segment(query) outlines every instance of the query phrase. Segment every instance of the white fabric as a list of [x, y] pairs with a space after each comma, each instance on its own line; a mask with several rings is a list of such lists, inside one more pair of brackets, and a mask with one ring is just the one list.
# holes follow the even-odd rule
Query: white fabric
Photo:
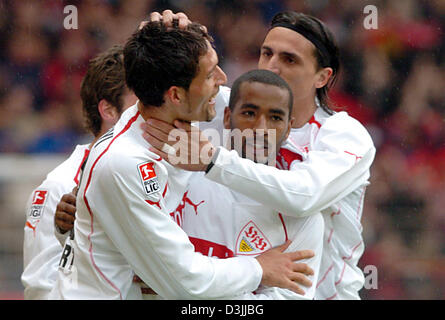
[[83, 175], [77, 198], [77, 215], [74, 227], [74, 238], [71, 242], [74, 258], [72, 266], [59, 269], [59, 278], [50, 298], [75, 299], [141, 299], [140, 285], [132, 281], [136, 273], [147, 285], [164, 298], [169, 299], [224, 298], [255, 290], [261, 281], [262, 270], [257, 260], [250, 257], [223, 259], [210, 258], [194, 252], [193, 246], [184, 232], [171, 218], [170, 212], [177, 208], [191, 173], [174, 168], [148, 150], [149, 144], [143, 139], [140, 125], [143, 121], [135, 105], [124, 112], [116, 126], [100, 139], [93, 147]]
[[32, 192], [26, 206], [26, 222], [24, 230], [24, 243], [23, 247], [24, 259], [24, 271], [21, 278], [23, 284], [25, 288], [24, 295], [25, 299], [37, 299], [41, 300], [46, 299], [55, 282], [57, 272], [57, 268], [62, 251], [62, 247], [55, 235], [54, 217], [57, 205], [63, 195], [70, 192], [77, 185], [79, 169], [88, 149], [88, 145], [78, 145], [68, 159], [66, 160], [47, 175], [46, 179]]
[[[212, 169], [207, 173], [206, 177], [260, 202], [266, 198], [268, 207], [293, 217], [303, 217], [322, 212], [325, 219], [324, 248], [319, 280], [315, 299], [359, 299], [358, 291], [362, 288], [364, 281], [363, 273], [356, 265], [364, 249], [362, 234], [361, 218], [365, 188], [369, 184], [370, 168], [375, 155], [375, 149], [371, 137], [363, 126], [345, 112], [340, 112], [330, 116], [319, 107], [312, 120], [301, 128], [292, 130], [288, 142], [281, 150], [278, 165], [287, 170], [279, 170], [274, 167], [258, 164], [254, 165], [250, 160], [240, 158], [237, 153], [220, 147]], [[303, 161], [292, 161], [299, 159]]]
[[[282, 215], [278, 212], [210, 180], [206, 179], [202, 174], [196, 174], [183, 198], [181, 207], [176, 211], [175, 219], [189, 236], [197, 251], [209, 256], [215, 256], [219, 258], [227, 258], [233, 256], [256, 256], [271, 248], [282, 244], [288, 239], [293, 241], [287, 251], [310, 249], [316, 253], [314, 258], [298, 261], [308, 264], [315, 272], [314, 276], [308, 276], [314, 285], [309, 288], [303, 288], [306, 295], [299, 295], [287, 289], [262, 287], [254, 292], [236, 297], [236, 299], [285, 299], [308, 300], [313, 299], [322, 255], [324, 222], [321, 213], [301, 218], [296, 218]], [[265, 196], [263, 203], [268, 201]]]

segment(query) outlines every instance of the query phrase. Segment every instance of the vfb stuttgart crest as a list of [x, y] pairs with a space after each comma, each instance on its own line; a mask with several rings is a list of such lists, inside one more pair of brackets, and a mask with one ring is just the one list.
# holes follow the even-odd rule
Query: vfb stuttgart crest
[[154, 169], [154, 163], [152, 162], [146, 162], [148, 163], [139, 164], [138, 167], [139, 174], [141, 178], [142, 184], [146, 195], [150, 195], [159, 192], [160, 190], [159, 182]]
[[238, 236], [236, 246], [237, 255], [257, 255], [271, 248], [270, 242], [260, 230], [257, 226], [253, 221], [249, 221], [242, 229]]

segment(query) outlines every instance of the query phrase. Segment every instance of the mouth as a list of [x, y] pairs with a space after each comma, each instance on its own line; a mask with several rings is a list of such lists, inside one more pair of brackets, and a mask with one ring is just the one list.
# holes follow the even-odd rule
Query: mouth
[[216, 103], [216, 97], [219, 91], [219, 88], [210, 98], [208, 101], [208, 104], [211, 105], [215, 105]]
[[216, 103], [216, 96], [212, 97], [210, 100], [209, 98], [208, 104], [211, 105], [215, 105]]
[[256, 143], [248, 141], [247, 143], [246, 141], [246, 146], [247, 146], [252, 149], [257, 151], [262, 150], [268, 150], [268, 146], [267, 143], [263, 143], [259, 142]]

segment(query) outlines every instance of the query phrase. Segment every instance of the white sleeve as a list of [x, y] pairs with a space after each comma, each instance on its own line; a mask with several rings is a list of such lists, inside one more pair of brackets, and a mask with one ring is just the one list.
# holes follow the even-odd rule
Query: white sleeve
[[247, 159], [242, 158], [235, 152], [219, 147], [213, 159], [214, 164], [205, 176], [209, 179], [228, 187], [287, 215], [298, 217], [306, 216], [317, 213], [344, 197], [360, 186], [365, 185], [370, 175], [369, 170], [375, 155], [375, 148], [369, 135], [361, 125], [350, 126], [338, 131], [339, 122], [332, 121], [323, 125], [318, 134], [317, 138], [307, 156], [302, 162], [293, 161], [290, 171], [278, 169], [274, 167], [255, 163]]
[[26, 210], [26, 220], [24, 232], [23, 254], [24, 270], [21, 279], [25, 289], [25, 299], [45, 299], [55, 280], [57, 265], [62, 249], [54, 235], [54, 218], [55, 208], [60, 198], [64, 191], [64, 187], [58, 182], [49, 180], [45, 180], [40, 186], [33, 191], [27, 203]]
[[[194, 248], [184, 231], [172, 220], [168, 213], [160, 209], [155, 205], [147, 203], [137, 170], [137, 163], [146, 162], [146, 158], [132, 159], [128, 162], [116, 157], [106, 163], [104, 168], [97, 173], [97, 183], [92, 184], [86, 195], [88, 202], [95, 203], [91, 208], [106, 233], [137, 275], [150, 287], [165, 299], [214, 299], [223, 298], [255, 290], [259, 286], [262, 276], [262, 270], [258, 261], [253, 258], [234, 258], [222, 260], [208, 257], [194, 252]], [[160, 204], [163, 208], [164, 201], [160, 195]]]
[[235, 299], [246, 300], [312, 300], [315, 295], [316, 285], [318, 281], [323, 248], [324, 221], [321, 213], [305, 218], [305, 221], [303, 227], [296, 230], [291, 234], [289, 239], [293, 241], [286, 252], [290, 252], [310, 249], [314, 251], [315, 255], [313, 258], [298, 261], [295, 263], [306, 263], [314, 272], [314, 276], [308, 276], [308, 279], [312, 282], [312, 286], [309, 289], [300, 285], [300, 288], [304, 290], [305, 294], [301, 295], [289, 290], [276, 287], [262, 287], [254, 293], [250, 293], [239, 296]]

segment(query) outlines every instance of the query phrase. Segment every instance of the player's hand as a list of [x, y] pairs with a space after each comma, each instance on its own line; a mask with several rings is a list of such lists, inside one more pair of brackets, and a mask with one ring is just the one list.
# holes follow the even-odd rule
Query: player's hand
[[[139, 26], [139, 30], [143, 28], [148, 22], [157, 22], [161, 21], [167, 27], [176, 27], [180, 29], [186, 29], [188, 25], [193, 22], [188, 18], [186, 14], [182, 12], [174, 13], [170, 10], [167, 9], [162, 12], [162, 14], [158, 12], [151, 12], [147, 21], [142, 21]], [[205, 26], [201, 26], [201, 28], [205, 33], [209, 32]]]
[[197, 128], [186, 122], [175, 120], [174, 125], [155, 119], [149, 119], [140, 126], [144, 132], [143, 137], [151, 146], [150, 150], [164, 159], [174, 166], [190, 171], [205, 171], [211, 160], [215, 149], [212, 144], [208, 141], [207, 137]]
[[271, 287], [279, 287], [291, 290], [298, 294], [303, 295], [306, 293], [301, 289], [299, 285], [307, 287], [312, 286], [312, 282], [306, 277], [314, 274], [313, 270], [305, 263], [295, 263], [295, 261], [312, 258], [315, 253], [311, 250], [305, 250], [285, 253], [285, 251], [292, 242], [288, 240], [285, 244], [269, 250], [256, 257], [263, 270], [263, 275], [261, 283], [263, 285]]
[[[161, 13], [157, 12], [151, 12], [149, 15], [148, 21], [144, 21], [139, 25], [139, 29], [143, 28], [148, 22], [157, 22], [162, 21], [163, 24], [168, 27], [177, 27], [180, 29], [185, 29], [192, 21], [188, 18], [186, 14], [182, 12], [174, 13], [170, 10], [165, 10]], [[204, 27], [205, 31], [208, 30]]]
[[76, 203], [77, 187], [75, 187], [71, 193], [64, 194], [61, 199], [57, 205], [55, 215], [55, 223], [58, 228], [62, 234], [66, 232], [71, 230], [74, 226], [75, 217], [76, 209]]

